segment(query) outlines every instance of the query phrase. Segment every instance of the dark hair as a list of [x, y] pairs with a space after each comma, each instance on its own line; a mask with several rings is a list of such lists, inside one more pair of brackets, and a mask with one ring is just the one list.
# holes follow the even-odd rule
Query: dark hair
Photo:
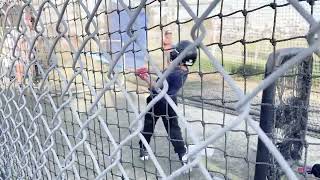
[[169, 30], [166, 30], [165, 33], [165, 35], [170, 34], [171, 34], [173, 33]]

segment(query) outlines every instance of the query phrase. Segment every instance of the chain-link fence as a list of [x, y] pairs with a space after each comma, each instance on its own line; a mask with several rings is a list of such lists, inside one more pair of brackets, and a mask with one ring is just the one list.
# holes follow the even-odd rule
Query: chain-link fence
[[[291, 72], [290, 68], [313, 55], [313, 61], [307, 126], [313, 136], [306, 135], [302, 137], [303, 150], [300, 160], [303, 165], [319, 162], [320, 141], [317, 137], [319, 132], [320, 122], [318, 113], [319, 107], [319, 58], [313, 54], [319, 48], [317, 15], [320, 8], [318, 1], [264, 1], [255, 2], [248, 0], [207, 1], [99, 0], [39, 0], [27, 1], [6, 0], [0, 3], [0, 83], [0, 178], [5, 179], [155, 179], [253, 179], [256, 165], [256, 149], [259, 138], [275, 159], [267, 165], [280, 167], [289, 179], [308, 178], [307, 174], [298, 175], [295, 168], [275, 145], [277, 138], [263, 132], [258, 123], [259, 121], [262, 91], [286, 73]], [[145, 114], [163, 97], [177, 115], [188, 151], [185, 157], [189, 162], [182, 167], [179, 157], [175, 153], [163, 124], [157, 123], [150, 145], [141, 133]], [[167, 93], [168, 85], [166, 78], [179, 64], [188, 51], [195, 47], [198, 51], [198, 57], [195, 65], [189, 69], [188, 78], [185, 85], [180, 92], [177, 105]], [[304, 47], [305, 49], [289, 59], [264, 80], [263, 75], [268, 56], [279, 49]], [[147, 105], [145, 100], [149, 93], [148, 87], [141, 82], [135, 72], [139, 67], [147, 67], [151, 75], [158, 78], [155, 87], [160, 94]], [[175, 43], [186, 39], [192, 40], [192, 44], [175, 59], [171, 64], [167, 66], [168, 54]], [[139, 157], [140, 149], [138, 141], [142, 141], [150, 157], [150, 161], [141, 161]]]

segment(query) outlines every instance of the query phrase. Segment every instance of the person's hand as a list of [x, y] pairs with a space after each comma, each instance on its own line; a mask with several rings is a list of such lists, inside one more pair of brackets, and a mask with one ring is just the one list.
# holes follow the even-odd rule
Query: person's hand
[[141, 74], [139, 75], [140, 79], [144, 80], [145, 81], [149, 82], [150, 78], [150, 77], [146, 72], [145, 74]]
[[136, 75], [140, 77], [139, 78], [145, 81], [148, 81], [150, 77], [148, 73], [148, 69], [144, 67], [140, 68], [136, 70]]
[[298, 168], [298, 173], [302, 174], [306, 173], [308, 174], [312, 174], [316, 177], [320, 177], [320, 164], [314, 164], [313, 166], [299, 167]]

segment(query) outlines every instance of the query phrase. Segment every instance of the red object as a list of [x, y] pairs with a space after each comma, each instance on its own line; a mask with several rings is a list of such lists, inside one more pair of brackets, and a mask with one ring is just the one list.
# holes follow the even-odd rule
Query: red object
[[307, 166], [305, 167], [298, 167], [297, 172], [298, 170], [298, 173], [302, 174], [306, 173], [310, 174], [311, 172], [311, 167]]
[[148, 69], [144, 67], [140, 68], [139, 67], [136, 71], [136, 73], [137, 75], [144, 74], [148, 73]]
[[304, 167], [298, 167], [298, 171], [297, 169], [298, 173], [303, 174], [305, 172]]
[[148, 76], [148, 69], [144, 67], [137, 69], [135, 74], [138, 76], [142, 79], [146, 79]]

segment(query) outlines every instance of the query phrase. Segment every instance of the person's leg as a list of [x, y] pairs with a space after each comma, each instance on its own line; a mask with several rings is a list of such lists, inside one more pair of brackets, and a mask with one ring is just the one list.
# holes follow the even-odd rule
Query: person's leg
[[182, 156], [186, 153], [186, 149], [184, 141], [182, 137], [181, 129], [178, 123], [178, 121], [176, 117], [171, 117], [167, 118], [164, 116], [163, 115], [162, 119], [165, 127], [170, 138], [170, 140], [174, 148], [174, 150], [180, 157], [180, 155]]
[[171, 107], [172, 106], [167, 105], [164, 103], [163, 103], [165, 107], [166, 113], [166, 115], [161, 116], [163, 121], [163, 123], [170, 138], [170, 140], [173, 146], [174, 146], [174, 150], [179, 156], [179, 158], [183, 158], [181, 157], [186, 153], [186, 149], [184, 141], [182, 136], [181, 129], [178, 122], [177, 115]]
[[33, 80], [36, 84], [37, 83], [40, 81], [40, 72], [39, 68], [37, 64], [34, 65], [34, 66]]
[[19, 61], [16, 65], [16, 80], [19, 86], [20, 84], [21, 86], [23, 79], [24, 69], [24, 65], [20, 62]]
[[[144, 127], [141, 133], [145, 138], [148, 143], [149, 143], [154, 132], [154, 128], [159, 117], [158, 115], [157, 117], [157, 104], [155, 104], [154, 107], [153, 107], [149, 110], [145, 116], [144, 125]], [[145, 149], [143, 144], [141, 140], [140, 139], [139, 144], [141, 149]], [[147, 99], [147, 104], [153, 99], [149, 96]]]

